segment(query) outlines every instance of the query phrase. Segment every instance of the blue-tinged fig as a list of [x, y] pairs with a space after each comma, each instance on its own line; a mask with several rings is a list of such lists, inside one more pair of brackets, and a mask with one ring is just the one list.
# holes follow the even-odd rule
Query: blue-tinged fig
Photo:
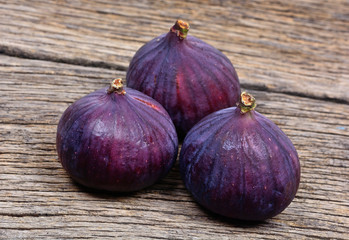
[[186, 187], [197, 202], [206, 208], [221, 215], [237, 219], [248, 220], [264, 220], [272, 217], [280, 213], [291, 203], [298, 189], [300, 180], [300, 164], [296, 150], [292, 143], [285, 133], [270, 120], [255, 110], [255, 99], [250, 94], [242, 92], [239, 106], [220, 110], [204, 118], [190, 130], [185, 139], [180, 154], [180, 171]]
[[115, 79], [109, 88], [100, 89], [80, 99], [71, 105], [63, 114], [58, 125], [56, 143], [58, 156], [64, 168], [73, 179], [85, 186], [102, 190], [126, 192], [138, 190], [150, 186], [166, 175], [174, 163], [177, 156], [178, 142], [175, 128], [167, 112], [158, 102], [138, 91], [123, 86], [121, 79]]
[[173, 121], [178, 133], [183, 137], [191, 127], [205, 116], [220, 109], [235, 106], [239, 99], [240, 91], [240, 86], [237, 74], [230, 60], [221, 52], [212, 46], [195, 37], [188, 35], [189, 25], [179, 19], [168, 33], [159, 36], [147, 43], [138, 50], [131, 61], [127, 74], [127, 86], [138, 90], [155, 99], [167, 110]]

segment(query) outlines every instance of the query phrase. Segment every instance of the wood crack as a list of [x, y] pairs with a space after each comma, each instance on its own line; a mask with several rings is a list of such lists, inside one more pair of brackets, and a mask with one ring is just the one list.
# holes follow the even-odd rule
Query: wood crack
[[[36, 52], [28, 51], [18, 47], [12, 47], [8, 46], [0, 45], [0, 54], [8, 56], [21, 58], [26, 59], [38, 60], [42, 60], [50, 62], [54, 62], [68, 64], [80, 66], [100, 68], [116, 70], [122, 71], [126, 72], [128, 68], [117, 64], [110, 63], [103, 61], [92, 61], [87, 59], [81, 58], [66, 58], [55, 56], [50, 56], [46, 54]], [[293, 96], [311, 99], [325, 101], [342, 104], [349, 104], [349, 100], [339, 98], [324, 96], [307, 95], [307, 94], [295, 91], [278, 90], [264, 86], [252, 84], [244, 83], [240, 83], [241, 87], [251, 90], [264, 91], [262, 92], [280, 93], [288, 95]]]
[[293, 96], [311, 99], [325, 101], [342, 104], [349, 104], [349, 101], [345, 100], [346, 99], [335, 98], [323, 96], [307, 95], [303, 93], [299, 92], [291, 91], [284, 91], [272, 89], [265, 86], [250, 84], [242, 83], [240, 84], [242, 88], [247, 88], [247, 89], [274, 93], [280, 93], [288, 95]]
[[50, 56], [47, 54], [36, 52], [27, 51], [18, 47], [12, 47], [8, 46], [0, 45], [0, 54], [2, 54], [8, 56], [16, 57], [26, 59], [41, 60], [60, 63], [90, 67], [103, 68], [117, 70], [121, 71], [125, 71], [128, 69], [125, 67], [120, 65], [109, 63], [102, 61], [92, 61], [87, 59], [79, 58], [66, 58], [54, 56]]

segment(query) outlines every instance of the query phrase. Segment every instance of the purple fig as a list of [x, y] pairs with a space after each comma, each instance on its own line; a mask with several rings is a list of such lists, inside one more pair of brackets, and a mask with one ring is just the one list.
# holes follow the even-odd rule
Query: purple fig
[[190, 191], [197, 202], [206, 208], [221, 215], [237, 219], [248, 220], [264, 220], [272, 217], [280, 213], [291, 203], [298, 189], [300, 180], [300, 164], [296, 150], [292, 143], [282, 130], [266, 117], [254, 110], [256, 105], [255, 100], [251, 95], [243, 92], [239, 106], [220, 110], [204, 118], [190, 130], [185, 139], [180, 154], [180, 171], [186, 187]]
[[65, 169], [72, 178], [81, 184], [92, 188], [123, 192], [139, 190], [153, 184], [166, 175], [174, 163], [177, 156], [178, 142], [175, 128], [166, 110], [157, 102], [139, 91], [124, 87], [120, 79], [115, 79], [110, 87], [98, 90], [80, 99], [71, 105], [63, 114], [58, 125], [56, 145], [59, 159]]
[[195, 37], [187, 35], [190, 25], [182, 21], [178, 20], [168, 33], [159, 36], [142, 46], [136, 53], [131, 62], [127, 74], [127, 86], [138, 90], [153, 98], [163, 105], [170, 115], [179, 134], [184, 135], [194, 124], [207, 115], [215, 111], [228, 107], [235, 106], [239, 99], [240, 91], [240, 86], [237, 74], [232, 64], [224, 54], [212, 46]]

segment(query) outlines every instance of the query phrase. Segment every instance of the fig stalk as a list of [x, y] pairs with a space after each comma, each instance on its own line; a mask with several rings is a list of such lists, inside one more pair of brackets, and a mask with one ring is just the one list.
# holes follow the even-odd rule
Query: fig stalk
[[242, 113], [246, 113], [252, 111], [250, 110], [254, 110], [257, 105], [256, 102], [255, 98], [250, 94], [246, 92], [242, 92], [240, 98], [240, 102], [238, 106], [240, 108], [241, 112]]
[[125, 95], [126, 93], [125, 89], [124, 91], [124, 86], [121, 78], [117, 78], [119, 79], [115, 79], [112, 81], [108, 90], [109, 95], [110, 94], [114, 92], [116, 92], [118, 94]]
[[181, 40], [185, 39], [189, 30], [189, 24], [181, 20], [177, 20], [175, 24], [170, 30], [172, 32], [176, 33], [176, 34]]

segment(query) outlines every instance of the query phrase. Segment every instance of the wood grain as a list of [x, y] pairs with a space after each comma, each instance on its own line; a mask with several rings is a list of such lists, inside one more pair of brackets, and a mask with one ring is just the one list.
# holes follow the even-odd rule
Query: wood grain
[[349, 30], [348, 1], [343, 0], [325, 1], [233, 1], [208, 1], [204, 4], [199, 1], [126, 1], [70, 1], [15, 1], [0, 1], [0, 52], [9, 55], [91, 66], [96, 66], [122, 70], [126, 70], [135, 51], [146, 42], [160, 34], [167, 32], [177, 18], [182, 18], [190, 22], [191, 26], [190, 34], [198, 37], [223, 51], [231, 60], [237, 69], [243, 86], [258, 89], [333, 100], [339, 102], [349, 102], [349, 68]]
[[[220, 1], [216, 0], [166, 1], [109, 1], [105, 0], [87, 1], [38, 1], [0, 1], [0, 228], [0, 239], [141, 239], [349, 239], [349, 44], [349, 2], [344, 0], [324, 1], [307, 0], [285, 1]], [[258, 101], [257, 110], [271, 119], [288, 135], [296, 147], [300, 157], [302, 172], [300, 188], [293, 202], [282, 214], [264, 222], [254, 224], [226, 219], [211, 213], [197, 205], [185, 188], [180, 178], [177, 164], [165, 179], [151, 187], [135, 193], [125, 194], [115, 194], [90, 190], [75, 184], [66, 174], [58, 161], [55, 146], [56, 127], [61, 114], [72, 102], [89, 93], [105, 86], [115, 77], [125, 77], [128, 63], [137, 49], [152, 38], [167, 31], [178, 17], [188, 20], [191, 24], [190, 34], [199, 37], [223, 51], [232, 60], [239, 74], [243, 89], [250, 91]]]

